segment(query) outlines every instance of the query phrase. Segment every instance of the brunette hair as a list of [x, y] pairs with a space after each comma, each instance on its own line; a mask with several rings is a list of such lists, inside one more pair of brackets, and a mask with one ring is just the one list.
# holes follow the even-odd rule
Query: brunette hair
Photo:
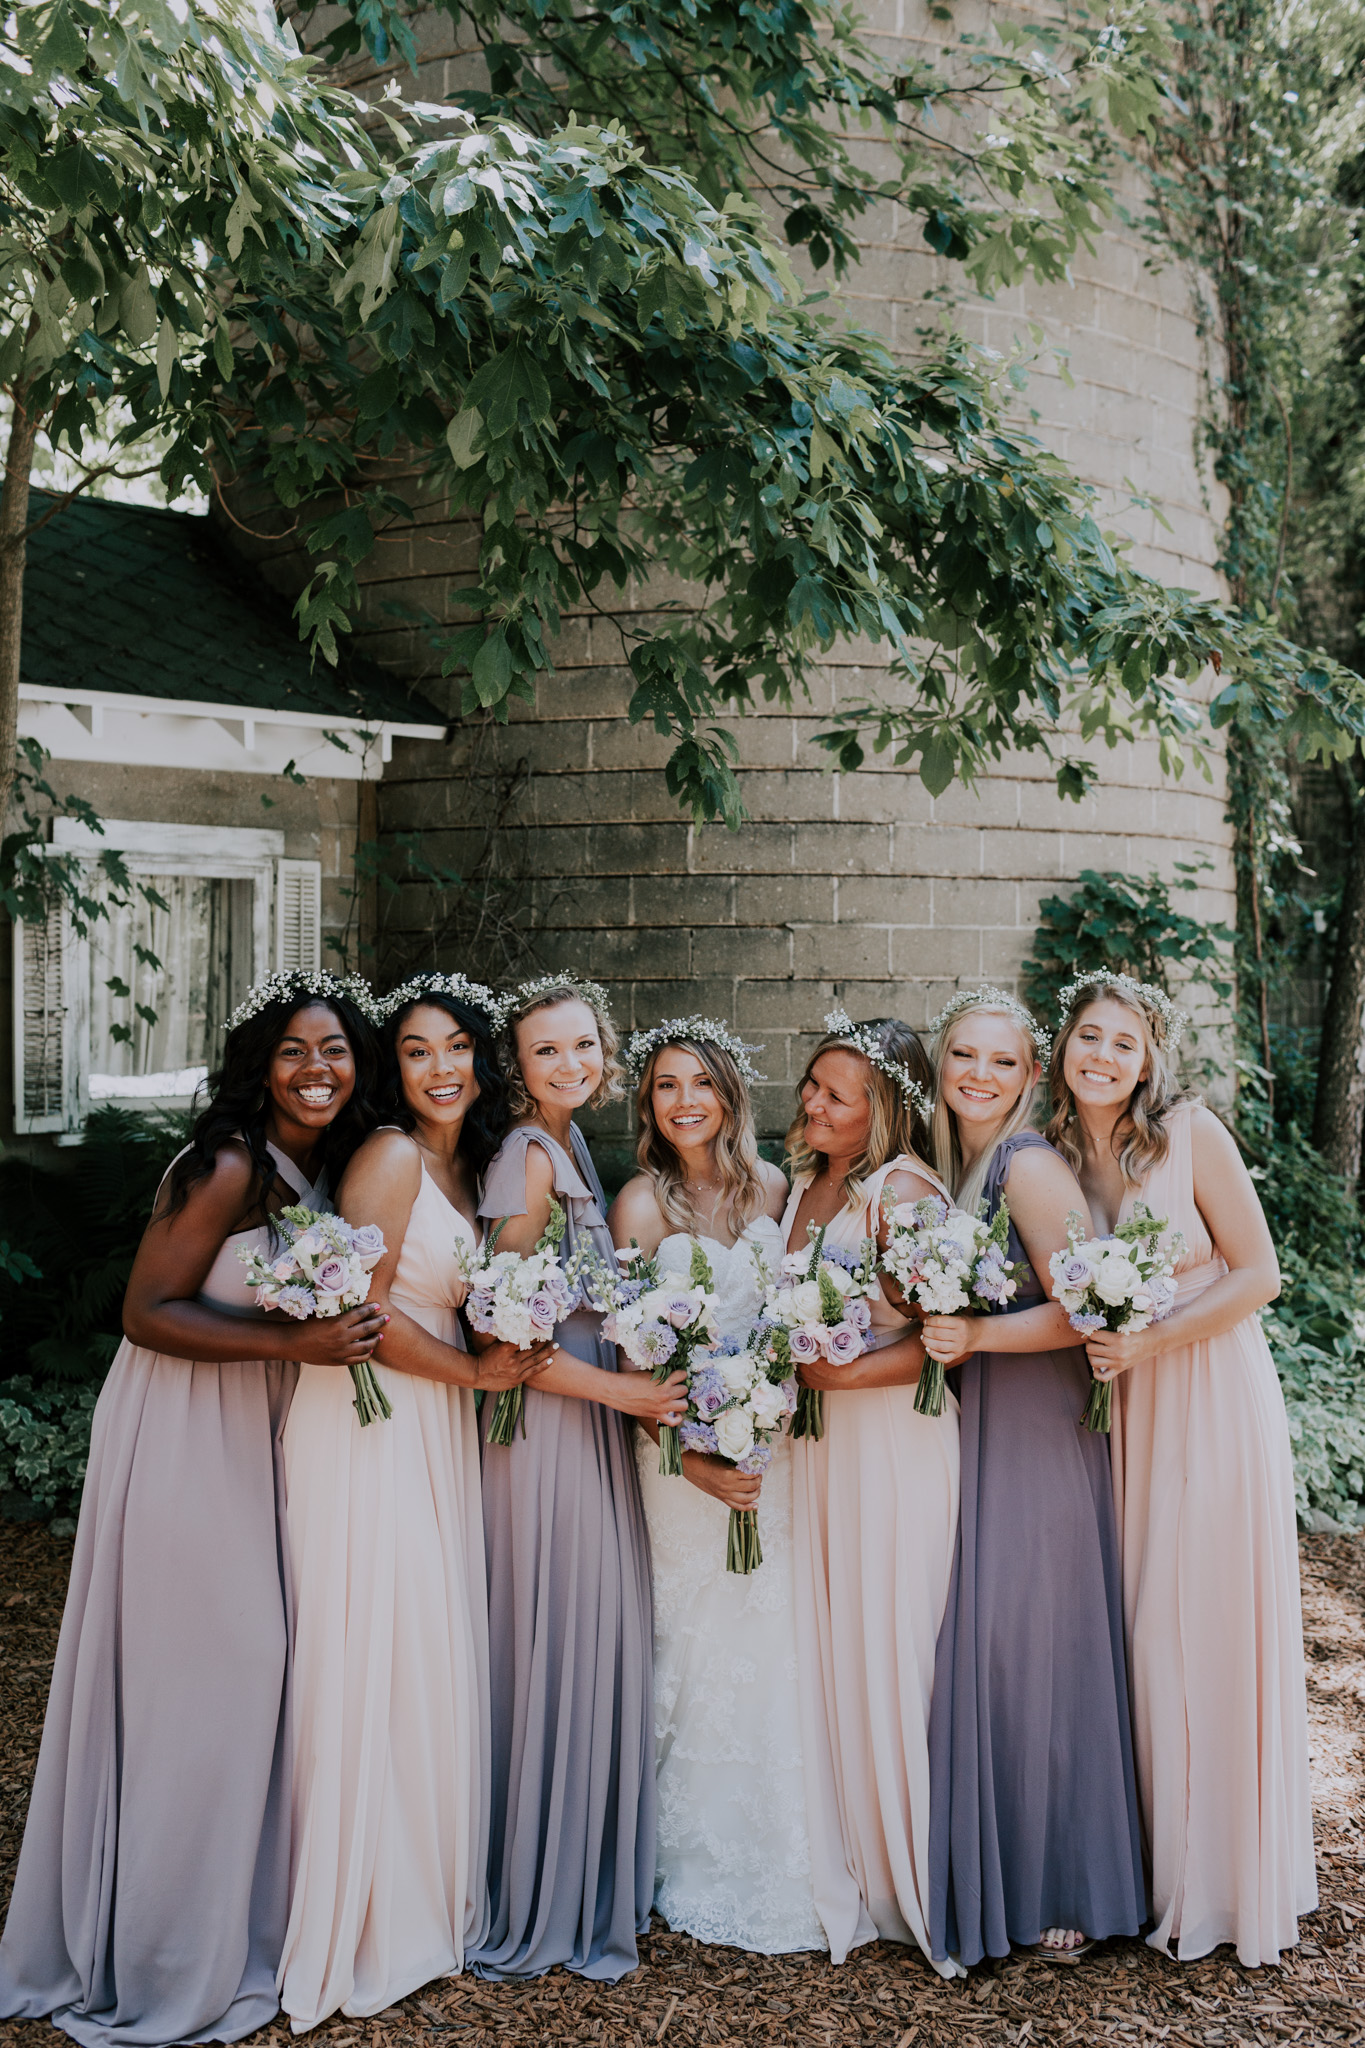
[[[1031, 1072], [1037, 1061], [1037, 1045], [1018, 1011], [988, 1000], [958, 1007], [943, 1022], [935, 1036], [931, 1054], [934, 1084], [934, 1107], [931, 1127], [934, 1165], [959, 1207], [974, 1213], [998, 1147], [1029, 1125], [1037, 1084]], [[1025, 1052], [1028, 1074], [1018, 1100], [1004, 1121], [994, 1143], [970, 1169], [965, 1169], [955, 1115], [948, 1107], [941, 1086], [946, 1057], [958, 1026], [970, 1015], [989, 1014], [1004, 1016], [1017, 1032]]]
[[678, 1151], [660, 1129], [652, 1106], [652, 1086], [659, 1057], [671, 1046], [693, 1055], [711, 1077], [725, 1118], [716, 1145], [716, 1160], [729, 1230], [737, 1240], [764, 1206], [764, 1191], [749, 1091], [733, 1057], [717, 1043], [681, 1037], [664, 1041], [652, 1049], [641, 1072], [636, 1091], [637, 1163], [651, 1181], [661, 1215], [678, 1229], [690, 1233], [696, 1230], [696, 1217], [687, 1193], [685, 1176]]
[[499, 1063], [497, 1038], [493, 1021], [482, 1008], [437, 989], [427, 989], [417, 994], [386, 1018], [381, 1031], [385, 1060], [384, 1122], [393, 1122], [410, 1134], [417, 1120], [403, 1093], [399, 1043], [403, 1025], [417, 1007], [430, 1006], [444, 1011], [472, 1040], [474, 1077], [480, 1092], [463, 1119], [458, 1149], [478, 1177], [482, 1177], [498, 1149], [511, 1121], [508, 1081]]
[[[806, 1141], [807, 1117], [800, 1097], [818, 1059], [830, 1049], [856, 1053], [865, 1067], [864, 1087], [871, 1114], [867, 1141], [845, 1181], [846, 1207], [855, 1212], [866, 1206], [865, 1179], [895, 1158], [906, 1154], [927, 1164], [926, 1133], [922, 1113], [896, 1082], [855, 1045], [835, 1032], [823, 1037], [810, 1056], [797, 1088], [798, 1110], [785, 1138], [794, 1177], [814, 1171], [820, 1159]], [[928, 1059], [917, 1034], [900, 1019], [879, 1017], [858, 1028], [876, 1032], [881, 1050], [892, 1060], [908, 1070], [913, 1081], [928, 1095], [934, 1080]]]
[[263, 1214], [279, 1179], [265, 1136], [272, 1103], [266, 1082], [270, 1064], [294, 1017], [314, 1006], [331, 1011], [352, 1051], [356, 1075], [353, 1093], [321, 1135], [318, 1157], [330, 1185], [335, 1188], [357, 1146], [381, 1120], [382, 1056], [376, 1029], [348, 995], [332, 992], [322, 996], [294, 990], [269, 1001], [226, 1034], [222, 1066], [208, 1078], [209, 1104], [194, 1121], [187, 1148], [172, 1164], [157, 1215], [164, 1220], [182, 1210], [193, 1187], [212, 1173], [218, 1152], [231, 1141], [244, 1143], [254, 1169], [255, 1199]]
[[1114, 1125], [1115, 1154], [1126, 1190], [1136, 1189], [1152, 1168], [1164, 1159], [1170, 1146], [1167, 1118], [1171, 1109], [1187, 1098], [1177, 1078], [1165, 1041], [1164, 1024], [1128, 987], [1099, 972], [1077, 991], [1052, 1050], [1048, 1076], [1052, 1114], [1043, 1135], [1078, 1172], [1083, 1162], [1075, 1100], [1065, 1078], [1065, 1051], [1090, 1006], [1106, 998], [1121, 1004], [1137, 1018], [1146, 1049], [1147, 1073], [1135, 1086], [1125, 1111]]
[[521, 1072], [516, 1040], [516, 1026], [539, 1010], [569, 1001], [582, 1002], [594, 1015], [603, 1052], [603, 1078], [586, 1106], [594, 1110], [621, 1099], [625, 1092], [625, 1072], [619, 1057], [619, 1038], [608, 1010], [583, 988], [567, 978], [561, 985], [538, 985], [534, 1000], [508, 1010], [499, 1043], [499, 1058], [507, 1080], [509, 1119], [515, 1122], [527, 1117], [535, 1108]]

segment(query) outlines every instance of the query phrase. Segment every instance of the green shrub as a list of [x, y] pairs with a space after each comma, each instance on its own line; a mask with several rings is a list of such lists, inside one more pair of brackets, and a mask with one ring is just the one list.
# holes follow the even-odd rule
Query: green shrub
[[98, 1394], [93, 1385], [41, 1387], [24, 1376], [0, 1384], [0, 1493], [18, 1492], [43, 1513], [74, 1515], [78, 1509], [88, 1458], [92, 1417]]
[[1199, 888], [1198, 876], [1210, 863], [1179, 862], [1176, 880], [1169, 885], [1153, 871], [1144, 879], [1113, 871], [1082, 870], [1070, 895], [1043, 898], [1031, 956], [1023, 963], [1023, 998], [1049, 1027], [1054, 1021], [1057, 989], [1079, 974], [1103, 970], [1125, 972], [1169, 989], [1172, 969], [1179, 969], [1178, 982], [1204, 982], [1215, 997], [1225, 999], [1231, 992], [1225, 950], [1235, 935], [1226, 927], [1204, 923], [1176, 907], [1171, 891], [1191, 892]]

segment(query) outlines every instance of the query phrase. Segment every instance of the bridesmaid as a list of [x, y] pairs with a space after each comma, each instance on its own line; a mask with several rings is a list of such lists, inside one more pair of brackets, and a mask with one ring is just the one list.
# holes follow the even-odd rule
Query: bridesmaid
[[282, 2006], [299, 2032], [337, 2012], [368, 2017], [437, 1976], [455, 1974], [486, 1931], [489, 1739], [487, 1616], [475, 1388], [496, 1389], [522, 1382], [550, 1359], [551, 1345], [524, 1352], [496, 1344], [477, 1359], [464, 1348], [456, 1312], [466, 1288], [458, 1251], [476, 1249], [479, 1181], [505, 1129], [507, 1090], [496, 1063], [497, 1000], [462, 976], [426, 973], [402, 985], [382, 1003], [392, 1123], [367, 1138], [347, 1167], [336, 1205], [352, 1223], [381, 1232], [387, 1253], [373, 1271], [370, 1299], [388, 1318], [374, 1370], [393, 1415], [359, 1426], [350, 1377], [305, 1364], [283, 1436], [296, 1623], [293, 1695], [293, 1889], [280, 1978]]
[[[638, 1965], [636, 1936], [648, 1926], [654, 1882], [655, 1834], [650, 1566], [637, 1477], [624, 1416], [680, 1423], [684, 1375], [617, 1374], [614, 1348], [600, 1339], [601, 1316], [582, 1308], [559, 1327], [560, 1353], [525, 1395], [525, 1429], [509, 1446], [483, 1444], [483, 1484], [488, 1577], [493, 1747], [490, 1858], [491, 1929], [470, 1965], [484, 1977], [535, 1977], [558, 1965], [590, 1978], [612, 1982]], [[573, 1113], [620, 1096], [616, 1041], [602, 989], [567, 976], [549, 976], [516, 989], [502, 1040], [517, 1121], [489, 1169], [479, 1215], [506, 1220], [498, 1248], [523, 1253], [535, 1248], [557, 1199], [566, 1212], [565, 1260], [584, 1239], [615, 1270], [602, 1190]]]
[[1178, 1094], [1171, 1064], [1183, 1018], [1162, 991], [1124, 976], [1099, 976], [1062, 991], [1063, 1027], [1052, 1058], [1050, 1139], [1077, 1169], [1097, 1226], [1108, 1230], [1136, 1198], [1186, 1238], [1172, 1317], [1136, 1334], [1099, 1333], [1087, 1345], [1096, 1377], [1115, 1380], [1112, 1443], [1139, 1786], [1151, 1875], [1153, 1946], [1191, 1959], [1230, 1941], [1246, 1966], [1274, 1963], [1299, 1940], [1297, 1918], [1317, 1905], [1311, 1820], [1304, 1669], [1291, 1450], [1282, 1393], [1257, 1312], [1280, 1291], [1275, 1253], [1255, 1189], [1234, 1140], [1211, 1111]]
[[[784, 1431], [775, 1441], [767, 1471], [749, 1471], [701, 1449], [683, 1450], [683, 1480], [660, 1474], [656, 1435], [646, 1423], [634, 1444], [654, 1560], [657, 1777], [659, 1820], [655, 1904], [670, 1926], [708, 1942], [768, 1954], [827, 1948], [812, 1889], [799, 1709], [793, 1589], [791, 1444]], [[694, 1242], [700, 1239], [712, 1268], [718, 1334], [741, 1347], [761, 1314], [764, 1274], [776, 1276], [784, 1246], [778, 1223], [788, 1192], [783, 1174], [758, 1156], [749, 1091], [752, 1049], [715, 1021], [690, 1016], [633, 1036], [626, 1059], [636, 1077], [640, 1173], [624, 1186], [607, 1220], [617, 1245], [634, 1238], [666, 1279], [688, 1280]], [[726, 1570], [729, 1509], [757, 1509], [764, 1563], [747, 1577]]]
[[1081, 1341], [1050, 1294], [1049, 1259], [1065, 1243], [1068, 1213], [1085, 1207], [1071, 1167], [1027, 1124], [1048, 1039], [1014, 998], [989, 989], [959, 993], [932, 1025], [937, 1096], [933, 1127], [935, 1159], [959, 1206], [974, 1212], [983, 1197], [990, 1216], [1008, 1195], [1011, 1260], [1027, 1262], [1018, 1293], [1002, 1315], [927, 1317], [924, 1344], [944, 1365], [960, 1365], [963, 1510], [952, 1587], [938, 1648], [931, 1732], [931, 1922], [935, 1957], [957, 1954], [965, 1965], [1025, 1944], [1051, 1960], [1073, 1961], [1096, 1939], [1137, 1932], [1144, 1916], [1143, 1880], [1124, 1659], [1120, 1575], [1107, 1444], [1080, 1425], [1090, 1380]]
[[[916, 1414], [913, 1401], [925, 1353], [894, 1284], [881, 1281], [870, 1303], [873, 1347], [849, 1365], [805, 1367], [803, 1382], [824, 1391], [824, 1434], [794, 1442], [795, 1585], [802, 1721], [816, 1903], [837, 1963], [856, 1945], [878, 1938], [916, 1944], [931, 1958], [928, 1923], [929, 1789], [928, 1729], [936, 1638], [947, 1597], [958, 1511], [959, 1457], [957, 1403], [950, 1396], [937, 1419]], [[919, 1101], [927, 1101], [928, 1064], [914, 1032], [895, 1019], [856, 1025], [835, 1011], [799, 1085], [800, 1110], [786, 1138], [795, 1176], [782, 1227], [787, 1249], [805, 1250], [809, 1224], [827, 1226], [826, 1243], [856, 1252], [869, 1234], [886, 1241], [882, 1195], [904, 1203], [944, 1191], [921, 1156]], [[940, 1957], [934, 1967], [951, 1976], [956, 1965]]]
[[0, 1961], [0, 2015], [46, 2018], [89, 2048], [240, 2039], [272, 2020], [288, 1899], [288, 1791], [285, 1708], [288, 1619], [282, 1549], [283, 1489], [279, 1442], [300, 1358], [349, 1387], [345, 1366], [369, 1356], [383, 1323], [372, 1303], [334, 1320], [295, 1322], [257, 1312], [238, 1252], [268, 1250], [271, 1218], [287, 1202], [324, 1203], [324, 1186], [373, 1122], [378, 1050], [356, 992], [325, 972], [278, 975], [252, 991], [233, 1017], [209, 1104], [163, 1183], [124, 1297], [124, 1341], [99, 1396], [68, 1593], [29, 1816]]

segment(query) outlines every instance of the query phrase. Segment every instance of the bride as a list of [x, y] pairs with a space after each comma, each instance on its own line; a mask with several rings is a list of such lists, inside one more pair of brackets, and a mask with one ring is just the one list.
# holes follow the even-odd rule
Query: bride
[[[827, 1948], [812, 1889], [796, 1687], [796, 1646], [792, 1596], [791, 1446], [783, 1433], [766, 1474], [749, 1476], [717, 1457], [685, 1450], [682, 1478], [660, 1476], [656, 1432], [647, 1423], [635, 1439], [641, 1486], [653, 1551], [658, 1819], [656, 1906], [671, 1927], [709, 1942], [768, 1954]], [[747, 1080], [755, 1079], [746, 1047], [721, 1025], [694, 1015], [634, 1036], [625, 1056], [637, 1083], [639, 1173], [620, 1191], [607, 1221], [618, 1248], [634, 1238], [664, 1273], [688, 1273], [694, 1237], [703, 1244], [714, 1276], [721, 1336], [744, 1339], [759, 1314], [763, 1270], [775, 1272], [783, 1250], [778, 1222], [787, 1196], [784, 1176], [758, 1157]], [[748, 1577], [726, 1572], [728, 1510], [757, 1508], [764, 1563]]]

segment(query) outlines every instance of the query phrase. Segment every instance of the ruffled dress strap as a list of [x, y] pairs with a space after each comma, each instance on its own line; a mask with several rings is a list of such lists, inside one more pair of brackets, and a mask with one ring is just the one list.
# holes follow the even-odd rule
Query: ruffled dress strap
[[488, 1169], [478, 1211], [480, 1216], [498, 1219], [526, 1214], [526, 1156], [531, 1143], [539, 1145], [550, 1159], [553, 1169], [553, 1191], [576, 1206], [576, 1221], [586, 1225], [605, 1223], [602, 1191], [582, 1137], [575, 1129], [571, 1135], [582, 1145], [588, 1180], [576, 1159], [539, 1126], [525, 1124], [511, 1130]]
[[868, 1177], [864, 1184], [868, 1194], [865, 1216], [865, 1229], [868, 1234], [874, 1234], [879, 1216], [882, 1195], [886, 1182], [893, 1173], [900, 1171], [911, 1173], [926, 1181], [935, 1192], [951, 1205], [952, 1199], [945, 1187], [927, 1163], [910, 1154], [900, 1154], [890, 1160]]

